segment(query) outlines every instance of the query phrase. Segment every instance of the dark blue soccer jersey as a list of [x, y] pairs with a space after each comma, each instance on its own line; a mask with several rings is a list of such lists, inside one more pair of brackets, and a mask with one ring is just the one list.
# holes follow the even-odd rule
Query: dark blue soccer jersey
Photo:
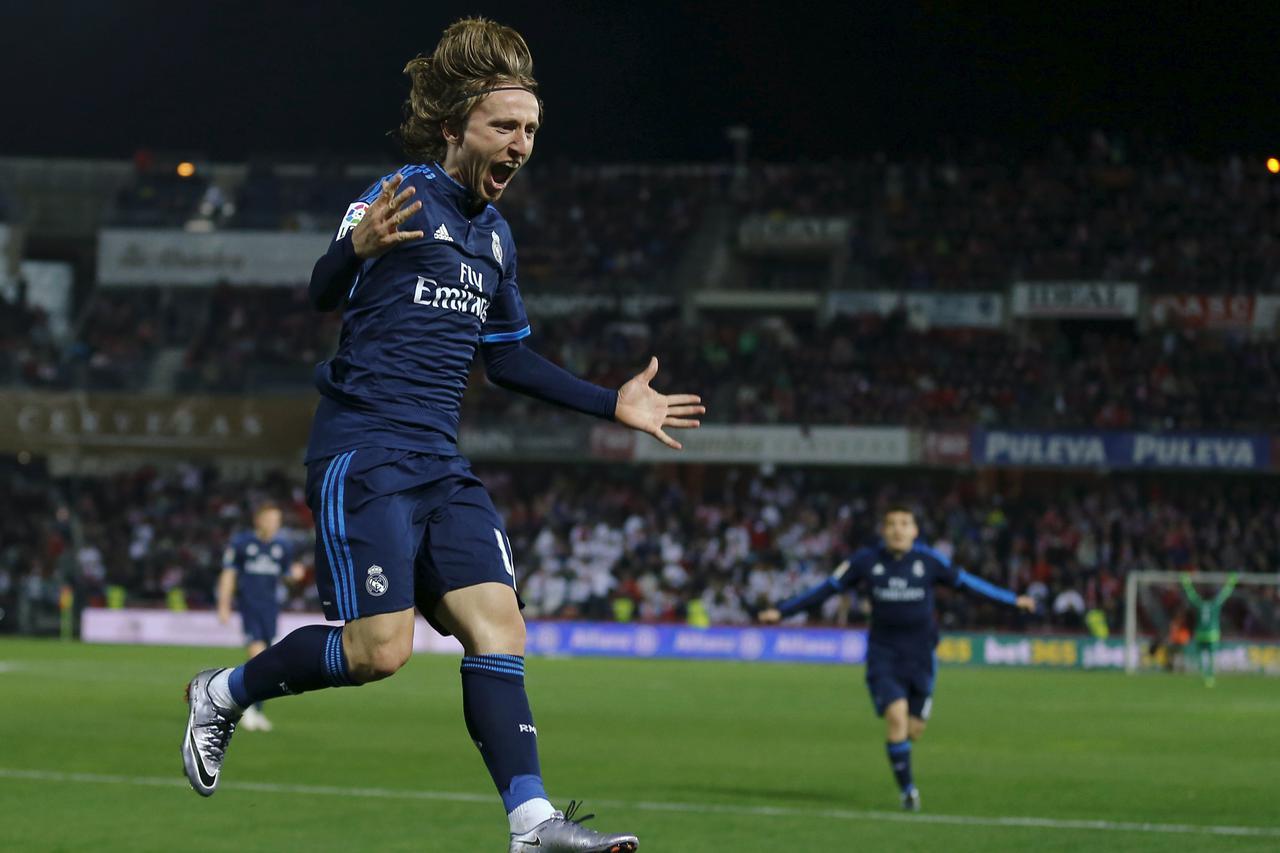
[[874, 646], [891, 646], [914, 656], [930, 654], [938, 639], [934, 608], [933, 585], [943, 583], [976, 592], [993, 600], [1012, 605], [1016, 603], [1016, 595], [954, 566], [946, 556], [923, 544], [917, 543], [897, 558], [882, 545], [860, 548], [823, 583], [778, 605], [782, 616], [788, 616], [817, 605], [832, 595], [861, 586], [868, 589], [871, 603], [871, 627], [868, 640]]
[[281, 577], [292, 562], [292, 546], [284, 537], [278, 536], [265, 543], [252, 532], [244, 532], [233, 537], [224, 552], [222, 568], [237, 571], [236, 595], [240, 611], [273, 611], [278, 607], [277, 593]]
[[[400, 228], [423, 231], [424, 238], [397, 246], [382, 256], [362, 263], [349, 291], [336, 355], [316, 368], [316, 385], [322, 397], [314, 420], [306, 459], [311, 462], [361, 447], [379, 447], [449, 455], [455, 454], [462, 397], [478, 344], [521, 340], [531, 333], [516, 279], [516, 251], [508, 225], [492, 204], [468, 217], [470, 193], [435, 164], [403, 166], [401, 192], [412, 185], [423, 207]], [[381, 180], [349, 207], [333, 239], [338, 242], [356, 225], [381, 190]]]
[[838, 570], [832, 577], [841, 591], [861, 586], [867, 589], [871, 602], [871, 619], [870, 642], [915, 647], [928, 644], [930, 650], [936, 642], [935, 602], [933, 588], [936, 583], [958, 584], [959, 572], [944, 555], [918, 543], [897, 559], [883, 547], [860, 548], [849, 560], [847, 570]]

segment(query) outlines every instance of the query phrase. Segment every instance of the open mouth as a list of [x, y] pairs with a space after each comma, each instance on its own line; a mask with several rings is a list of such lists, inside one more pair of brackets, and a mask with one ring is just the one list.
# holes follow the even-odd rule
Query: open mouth
[[492, 164], [490, 171], [490, 178], [496, 189], [503, 190], [514, 174], [518, 167], [518, 164], [507, 162], [501, 162]]

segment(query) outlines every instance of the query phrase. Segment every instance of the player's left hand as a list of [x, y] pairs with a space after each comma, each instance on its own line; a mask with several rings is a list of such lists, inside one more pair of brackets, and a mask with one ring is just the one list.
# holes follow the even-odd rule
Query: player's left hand
[[700, 421], [691, 417], [705, 413], [700, 396], [689, 394], [664, 395], [651, 388], [649, 384], [658, 371], [658, 360], [652, 356], [649, 365], [619, 389], [615, 413], [615, 421], [633, 429], [650, 434], [668, 446], [678, 450], [683, 445], [666, 434], [664, 427], [690, 429], [700, 427]]
[[1031, 613], [1035, 612], [1038, 606], [1036, 600], [1030, 596], [1026, 595], [1019, 595], [1016, 600], [1016, 607], [1021, 610]]

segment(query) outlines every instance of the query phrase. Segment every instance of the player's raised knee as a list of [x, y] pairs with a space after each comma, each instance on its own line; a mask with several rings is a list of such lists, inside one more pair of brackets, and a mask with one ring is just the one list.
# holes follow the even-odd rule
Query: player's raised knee
[[383, 643], [356, 653], [348, 662], [354, 679], [360, 684], [384, 679], [396, 673], [409, 659], [412, 649], [411, 642], [392, 641]]

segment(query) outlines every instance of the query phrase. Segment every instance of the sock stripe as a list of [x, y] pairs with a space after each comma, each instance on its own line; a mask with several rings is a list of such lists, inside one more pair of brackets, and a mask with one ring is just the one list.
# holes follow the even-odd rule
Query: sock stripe
[[462, 671], [488, 671], [515, 676], [523, 678], [525, 673], [524, 658], [520, 656], [510, 655], [480, 655], [478, 656], [464, 656], [461, 665]]
[[520, 669], [504, 667], [494, 665], [473, 663], [464, 663], [461, 668], [464, 671], [488, 671], [511, 675], [519, 677], [524, 677], [524, 671]]
[[887, 749], [889, 753], [894, 755], [908, 753], [911, 751], [911, 741], [905, 741], [897, 743], [887, 743]]
[[353, 686], [346, 666], [342, 646], [342, 628], [333, 628], [325, 640], [324, 665], [326, 680], [331, 686]]

